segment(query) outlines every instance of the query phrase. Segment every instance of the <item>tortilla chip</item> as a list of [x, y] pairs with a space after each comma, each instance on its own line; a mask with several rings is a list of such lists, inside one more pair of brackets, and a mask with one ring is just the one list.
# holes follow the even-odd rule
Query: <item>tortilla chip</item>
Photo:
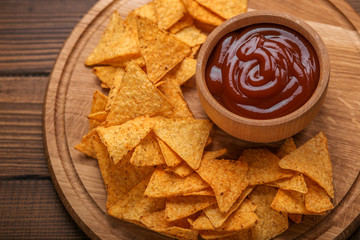
[[93, 146], [93, 137], [95, 133], [96, 135], [96, 130], [94, 129], [92, 130], [84, 136], [82, 138], [81, 143], [78, 144], [74, 146], [75, 149], [85, 154], [90, 157], [95, 158], [96, 158], [96, 153]]
[[307, 193], [305, 195], [305, 205], [306, 209], [312, 212], [321, 213], [334, 208], [333, 204], [332, 204], [328, 195], [324, 189], [320, 187], [317, 183], [306, 177], [305, 179], [307, 185], [309, 189]]
[[247, 8], [247, 0], [211, 0], [213, 1], [205, 0], [194, 0], [196, 1], [200, 4], [209, 9], [220, 16], [226, 19], [232, 18], [233, 17], [239, 14], [246, 12]]
[[108, 150], [110, 157], [116, 165], [126, 154], [127, 154], [145, 138], [149, 133], [154, 124], [152, 120], [146, 117], [140, 117], [129, 121], [121, 125], [112, 126], [107, 128], [100, 126], [96, 129], [99, 135], [102, 142], [104, 143]]
[[220, 212], [227, 212], [241, 194], [244, 189], [248, 186], [247, 175], [248, 167], [246, 162], [237, 161], [225, 160], [203, 159], [200, 166], [196, 171], [211, 187], [214, 190]]
[[105, 121], [106, 118], [108, 113], [105, 111], [98, 111], [100, 112], [92, 113], [91, 113], [87, 116], [89, 120], [94, 120], [100, 123], [104, 121]]
[[157, 19], [155, 7], [154, 2], [152, 1], [134, 10], [134, 14], [135, 14], [143, 18], [145, 18], [155, 23], [157, 23]]
[[193, 25], [193, 19], [190, 15], [186, 14], [180, 19], [180, 20], [173, 25], [172, 25], [168, 31], [173, 34], [177, 33], [178, 32], [184, 28], [188, 27]]
[[188, 58], [192, 58], [191, 59], [195, 58], [195, 57], [197, 53], [200, 48], [200, 45], [196, 46], [191, 48], [191, 52], [188, 56]]
[[221, 24], [224, 20], [224, 19], [205, 8], [193, 0], [182, 0], [183, 3], [189, 15], [193, 17], [195, 19], [199, 21], [210, 25], [217, 26]]
[[106, 125], [109, 126], [123, 123], [131, 119], [141, 116], [151, 116], [161, 115], [169, 111], [173, 108], [166, 98], [162, 94], [145, 76], [146, 76], [138, 66], [131, 62], [126, 65], [126, 72], [119, 89], [113, 101], [110, 111], [106, 120]]
[[314, 214], [314, 212], [311, 212], [306, 209], [305, 204], [305, 195], [296, 191], [286, 190], [279, 189], [276, 195], [271, 204], [271, 208], [279, 212], [298, 214], [302, 214], [309, 215]]
[[158, 82], [164, 75], [172, 69], [186, 57], [191, 51], [189, 46], [185, 43], [179, 40], [173, 36], [169, 33], [158, 28], [155, 24], [148, 20], [137, 16], [138, 36], [139, 36], [140, 50], [145, 60], [146, 64], [146, 69], [149, 79], [154, 83]]
[[184, 28], [175, 34], [174, 34], [177, 38], [186, 43], [191, 47], [194, 47], [203, 43], [204, 43], [207, 37], [207, 36], [194, 26], [190, 26], [185, 28]]
[[197, 240], [198, 238], [198, 232], [191, 229], [184, 228], [175, 226], [171, 226], [173, 227], [170, 227], [160, 231], [163, 234], [173, 238], [187, 240]]
[[296, 173], [294, 177], [282, 179], [272, 182], [266, 184], [273, 187], [280, 188], [286, 190], [290, 190], [297, 191], [302, 193], [306, 193], [308, 191], [308, 187], [307, 186], [303, 175], [299, 173]]
[[258, 222], [252, 230], [252, 236], [254, 240], [266, 239], [270, 239], [286, 231], [289, 225], [288, 220], [287, 214], [275, 211], [270, 206], [277, 192], [275, 188], [263, 185], [259, 185], [261, 186], [256, 186], [254, 190], [250, 193], [249, 198], [256, 206], [255, 214], [258, 216]]
[[131, 164], [137, 166], [155, 166], [165, 164], [165, 161], [161, 152], [161, 150], [157, 140], [156, 141], [156, 137], [153, 132], [151, 132], [135, 147], [134, 152], [130, 161]]
[[193, 115], [188, 106], [182, 95], [181, 88], [177, 85], [176, 80], [171, 78], [172, 77], [166, 77], [169, 75], [167, 75], [163, 78], [164, 80], [164, 84], [163, 84], [158, 88], [164, 95], [168, 100], [173, 107], [174, 107], [172, 111], [169, 111], [166, 115], [165, 113], [165, 117], [176, 118], [194, 118]]
[[224, 148], [222, 149], [221, 149], [213, 151], [204, 151], [203, 156], [202, 158], [205, 159], [215, 159], [225, 154], [226, 152], [227, 154], [227, 150], [228, 149]]
[[111, 207], [108, 211], [109, 215], [122, 219], [130, 221], [136, 221], [140, 222], [140, 218], [145, 215], [151, 213], [163, 210], [165, 209], [165, 199], [156, 199], [144, 197], [145, 190], [150, 178], [150, 174], [149, 176], [145, 178], [138, 184], [133, 188], [119, 201]]
[[106, 189], [107, 191], [111, 178], [111, 169], [113, 164], [114, 164], [112, 160], [109, 157], [108, 152], [105, 145], [101, 142], [99, 135], [97, 133], [93, 135], [93, 146], [96, 153], [96, 156], [100, 170]]
[[122, 79], [124, 75], [125, 71], [125, 69], [120, 67], [108, 66], [99, 66], [93, 68], [93, 73], [101, 80], [102, 84], [101, 86], [105, 88], [110, 88], [114, 87], [114, 83], [113, 83], [115, 78], [120, 79]]
[[108, 24], [98, 44], [92, 52], [87, 58], [84, 64], [88, 66], [99, 65], [107, 65], [109, 61], [119, 60], [126, 59], [131, 57], [140, 56], [140, 51], [137, 36], [134, 36], [130, 26], [126, 22], [122, 20], [118, 12], [114, 11]]
[[302, 214], [293, 214], [289, 213], [288, 215], [289, 219], [293, 221], [295, 223], [299, 224], [301, 222], [302, 218]]
[[162, 140], [188, 164], [191, 168], [195, 169], [199, 168], [204, 148], [211, 130], [212, 125], [209, 120], [199, 119], [162, 119], [157, 122], [153, 130], [156, 135]]
[[187, 217], [203, 209], [215, 204], [217, 202], [216, 201], [215, 197], [211, 196], [176, 196], [178, 197], [169, 198], [166, 202], [165, 214], [168, 221], [174, 221], [183, 218]]
[[249, 170], [248, 173], [249, 185], [257, 185], [272, 182], [284, 178], [293, 176], [293, 173], [289, 171], [281, 169], [278, 164], [279, 158], [269, 150], [265, 148], [261, 148], [257, 149], [248, 149], [244, 150], [242, 156], [238, 159], [248, 163]]
[[333, 199], [334, 195], [332, 172], [332, 167], [329, 153], [327, 147], [327, 138], [323, 132], [319, 132], [316, 136], [285, 157], [279, 161], [279, 166], [284, 169], [288, 169], [292, 170], [297, 171], [307, 176], [319, 184], [328, 194]]
[[257, 217], [254, 212], [257, 206], [249, 200], [245, 199], [238, 209], [226, 220], [220, 228], [216, 228], [212, 225], [210, 221], [204, 213], [201, 214], [199, 218], [195, 220], [192, 224], [192, 228], [196, 230], [212, 230], [229, 232], [233, 231], [237, 231], [249, 228], [254, 226], [258, 218]]
[[182, 194], [185, 196], [215, 196], [215, 194], [211, 187], [201, 190], [193, 192]]
[[170, 172], [172, 172], [182, 177], [185, 177], [189, 175], [195, 171], [184, 161], [181, 162], [181, 163], [174, 167], [170, 168], [166, 168], [165, 171]]
[[279, 149], [278, 150], [276, 154], [280, 159], [284, 157], [289, 154], [295, 150], [296, 150], [296, 146], [293, 140], [293, 138], [289, 137], [291, 138], [286, 139]]
[[164, 197], [169, 197], [183, 195], [183, 194], [201, 190], [210, 186], [204, 181], [201, 178], [196, 172], [184, 178], [178, 176], [174, 174], [166, 172], [163, 168], [157, 167], [152, 176], [145, 192], [146, 196], [155, 198]]
[[[96, 113], [97, 112], [104, 111], [106, 107], [108, 101], [108, 97], [107, 97], [102, 93], [100, 91], [96, 90], [93, 95], [93, 97], [91, 109], [90, 114]], [[91, 130], [95, 128], [101, 124], [102, 123], [96, 120], [90, 119], [89, 120], [89, 130]]]
[[166, 143], [159, 138], [157, 138], [160, 148], [167, 166], [170, 167], [175, 167], [184, 161], [166, 144]]
[[116, 164], [111, 164], [110, 166], [111, 178], [108, 185], [107, 205], [107, 209], [108, 209], [121, 199], [124, 198], [127, 193], [145, 178], [154, 171], [154, 167], [140, 167], [134, 166], [130, 164], [130, 159], [133, 152], [129, 152], [128, 154], [123, 157], [123, 159]]
[[210, 231], [212, 230], [204, 231], [199, 231], [200, 236], [204, 239], [212, 239], [231, 240], [252, 240], [251, 229], [243, 229], [245, 230], [228, 232], [221, 231], [223, 232], [215, 231]]
[[205, 209], [204, 210], [205, 215], [207, 216], [212, 225], [216, 228], [217, 228], [221, 227], [226, 220], [233, 212], [237, 210], [246, 197], [250, 194], [254, 187], [250, 186], [248, 186], [242, 193], [240, 196], [227, 212], [224, 213], [220, 211], [219, 207], [216, 205], [211, 206]]
[[174, 80], [175, 78], [178, 85], [179, 86], [183, 84], [195, 75], [196, 70], [196, 66], [197, 60], [195, 59], [190, 58], [186, 57], [182, 62], [171, 71], [169, 73]]
[[158, 21], [158, 27], [165, 30], [169, 29], [172, 26], [181, 19], [184, 15], [186, 11], [184, 6], [181, 1], [182, 0], [154, 0], [154, 3]]

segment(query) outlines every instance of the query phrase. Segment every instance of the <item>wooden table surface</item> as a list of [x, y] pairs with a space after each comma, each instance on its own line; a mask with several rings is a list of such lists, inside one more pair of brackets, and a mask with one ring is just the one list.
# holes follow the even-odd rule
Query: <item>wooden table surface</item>
[[[87, 239], [87, 237], [72, 219], [59, 199], [51, 180], [47, 165], [43, 141], [42, 110], [49, 77], [52, 67], [63, 44], [75, 26], [85, 13], [95, 4], [97, 0], [0, 0], [0, 9], [0, 239]], [[360, 0], [348, 0], [347, 2], [360, 14]], [[349, 239], [354, 240], [360, 239], [360, 228]]]

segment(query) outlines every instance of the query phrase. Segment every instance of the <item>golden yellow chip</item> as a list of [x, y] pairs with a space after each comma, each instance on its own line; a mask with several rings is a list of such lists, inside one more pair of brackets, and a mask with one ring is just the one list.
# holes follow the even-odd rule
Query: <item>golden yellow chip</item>
[[[90, 114], [92, 114], [100, 111], [104, 111], [106, 108], [107, 103], [108, 101], [108, 97], [107, 97], [102, 93], [100, 91], [96, 90], [93, 95], [93, 97], [91, 109]], [[91, 130], [100, 125], [101, 123], [100, 121], [89, 119], [89, 129]]]
[[130, 164], [137, 166], [155, 166], [165, 164], [165, 162], [159, 145], [153, 132], [151, 132], [135, 147], [134, 152], [130, 160]]
[[303, 214], [308, 215], [315, 214], [315, 213], [308, 211], [305, 206], [305, 195], [296, 191], [286, 190], [279, 189], [276, 195], [271, 204], [271, 208], [279, 212], [298, 214]]
[[184, 161], [181, 162], [181, 163], [174, 167], [164, 169], [166, 170], [164, 171], [171, 172], [172, 172], [182, 177], [184, 177], [188, 176], [195, 171]]
[[195, 75], [196, 70], [196, 66], [197, 60], [195, 59], [189, 58], [187, 57], [176, 67], [168, 74], [171, 74], [174, 79], [176, 79], [176, 81], [179, 86], [183, 84]]
[[226, 152], [227, 154], [227, 150], [228, 149], [225, 148], [221, 149], [213, 151], [204, 151], [203, 155], [203, 159], [215, 159], [225, 154]]
[[100, 126], [96, 129], [99, 135], [101, 140], [107, 148], [111, 159], [116, 164], [127, 154], [136, 146], [148, 135], [152, 128], [154, 124], [152, 120], [146, 117], [140, 117], [129, 121], [121, 125], [112, 126], [107, 128]]
[[109, 157], [108, 152], [105, 145], [101, 142], [100, 138], [96, 132], [93, 137], [93, 146], [96, 153], [96, 158], [97, 156], [98, 163], [100, 170], [106, 189], [107, 191], [111, 178], [111, 173], [112, 165], [114, 164], [112, 160]]
[[332, 204], [328, 195], [324, 189], [320, 187], [317, 183], [308, 178], [305, 179], [309, 190], [308, 191], [305, 195], [305, 205], [306, 209], [312, 212], [321, 213], [331, 209], [333, 209], [333, 204]]
[[245, 199], [236, 211], [225, 221], [221, 227], [215, 228], [211, 223], [207, 216], [203, 212], [192, 224], [192, 228], [195, 230], [212, 230], [229, 232], [234, 231], [238, 231], [249, 228], [254, 226], [258, 218], [254, 212], [257, 206], [249, 200]]
[[175, 167], [184, 161], [166, 144], [166, 143], [159, 138], [157, 138], [159, 145], [163, 155], [165, 161], [167, 166], [170, 167]]
[[154, 83], [158, 82], [164, 75], [172, 69], [186, 57], [191, 51], [189, 46], [185, 43], [179, 40], [173, 36], [169, 33], [158, 28], [155, 24], [148, 20], [137, 16], [138, 36], [139, 36], [140, 50], [145, 60], [146, 64], [146, 69], [149, 79]]
[[334, 195], [332, 172], [332, 167], [327, 147], [327, 139], [324, 133], [320, 131], [315, 137], [311, 139], [294, 151], [280, 160], [279, 162], [279, 166], [284, 169], [288, 169], [292, 170], [297, 171], [307, 176], [319, 184], [328, 194], [333, 199]]
[[209, 24], [210, 25], [217, 26], [221, 24], [224, 20], [224, 19], [215, 14], [202, 6], [195, 1], [193, 0], [182, 0], [187, 11], [189, 15], [190, 15], [195, 19], [203, 23]]
[[239, 161], [208, 159], [203, 159], [200, 166], [196, 171], [211, 187], [214, 190], [217, 201], [218, 206], [221, 212], [227, 212], [248, 185], [247, 177], [248, 165], [246, 162]]
[[157, 23], [157, 19], [155, 7], [154, 2], [152, 1], [134, 10], [134, 14], [138, 15], [139, 16], [147, 19], [155, 23]]
[[247, 0], [210, 0], [212, 1], [206, 0], [194, 0], [196, 1], [205, 7], [209, 9], [220, 16], [226, 19], [232, 18], [233, 17], [239, 14], [246, 12], [247, 8]]
[[178, 239], [191, 240], [197, 240], [198, 238], [198, 232], [191, 229], [174, 226], [170, 227], [160, 231], [161, 233], [170, 237]]
[[193, 118], [193, 115], [188, 106], [182, 95], [181, 89], [180, 88], [176, 82], [176, 80], [171, 78], [172, 77], [166, 77], [169, 75], [167, 75], [163, 78], [164, 82], [161, 86], [157, 87], [164, 95], [168, 100], [173, 107], [174, 107], [172, 111], [165, 114], [165, 117], [174, 118]]
[[182, 29], [193, 25], [193, 19], [190, 15], [186, 14], [181, 18], [181, 19], [172, 26], [170, 28], [168, 31], [170, 31], [173, 35]]
[[118, 12], [116, 10], [111, 17], [110, 21], [105, 30], [98, 44], [92, 52], [87, 58], [85, 62], [86, 66], [99, 65], [107, 65], [109, 61], [124, 59], [141, 55], [138, 42], [137, 35], [134, 36], [131, 27], [122, 20]]
[[109, 126], [123, 123], [131, 119], [141, 116], [151, 116], [161, 115], [168, 111], [172, 110], [172, 106], [159, 90], [144, 76], [146, 76], [138, 66], [131, 62], [126, 65], [126, 72], [119, 89], [113, 100], [111, 108], [106, 121], [106, 125]]
[[176, 196], [178, 197], [169, 198], [166, 202], [165, 214], [168, 221], [174, 221], [183, 218], [187, 217], [203, 209], [215, 204], [216, 202], [216, 198], [212, 196]]
[[238, 160], [244, 161], [248, 163], [249, 170], [248, 174], [249, 184], [252, 185], [257, 185], [275, 181], [284, 178], [293, 176], [293, 172], [281, 169], [278, 164], [279, 158], [269, 150], [265, 148], [260, 148], [258, 149], [248, 149], [244, 150], [242, 155]]
[[279, 149], [278, 150], [276, 154], [280, 159], [289, 154], [295, 150], [296, 150], [296, 146], [293, 140], [293, 138], [289, 137], [291, 138], [286, 139]]
[[107, 116], [108, 112], [104, 111], [98, 111], [100, 112], [91, 113], [87, 116], [89, 120], [94, 120], [100, 123], [104, 121], [105, 121], [105, 120]]
[[288, 226], [289, 226], [287, 214], [275, 211], [270, 206], [277, 192], [275, 188], [263, 185], [255, 187], [248, 197], [252, 202], [256, 204], [256, 208], [255, 213], [258, 217], [258, 222], [252, 230], [252, 236], [254, 240], [270, 239], [278, 235], [287, 230]]
[[108, 101], [105, 108], [105, 111], [109, 112], [112, 107], [112, 103], [113, 104], [115, 100], [121, 85], [122, 80], [124, 75], [121, 76], [115, 75], [112, 83], [112, 87], [110, 89], [108, 97]]
[[200, 236], [204, 239], [212, 239], [231, 240], [252, 240], [251, 229], [244, 229], [244, 230], [228, 232], [223, 231], [221, 232], [213, 230], [201, 231], [199, 231]]
[[194, 26], [191, 26], [184, 28], [175, 34], [173, 35], [182, 41], [186, 43], [191, 47], [196, 47], [194, 46], [200, 45], [206, 41], [207, 36]]
[[198, 191], [210, 186], [203, 180], [201, 178], [196, 172], [184, 178], [178, 176], [174, 174], [164, 171], [164, 169], [160, 167], [157, 167], [152, 176], [145, 192], [145, 195], [149, 197], [159, 198], [160, 197], [169, 197], [183, 195], [183, 194]]
[[130, 159], [133, 152], [128, 152], [119, 163], [110, 165], [111, 178], [110, 179], [107, 190], [108, 190], [107, 201], [107, 209], [108, 209], [121, 199], [133, 188], [145, 178], [154, 171], [154, 167], [137, 167], [130, 164]]
[[221, 227], [226, 220], [233, 212], [237, 210], [246, 197], [250, 194], [254, 187], [250, 186], [248, 186], [242, 193], [240, 196], [227, 212], [224, 213], [220, 211], [219, 207], [216, 205], [211, 206], [205, 209], [204, 210], [205, 215], [207, 216], [211, 223], [215, 228], [217, 228]]
[[99, 66], [93, 68], [93, 73], [100, 79], [102, 83], [102, 87], [106, 88], [110, 88], [114, 87], [114, 80], [115, 78], [120, 79], [122, 79], [124, 75], [125, 71], [125, 69], [120, 67], [108, 66]]
[[165, 209], [165, 199], [156, 199], [144, 197], [145, 190], [150, 178], [150, 174], [149, 176], [145, 178], [138, 184], [133, 188], [120, 200], [108, 209], [108, 213], [112, 216], [122, 219], [130, 221], [136, 221], [140, 222], [140, 218], [145, 215], [151, 213], [163, 210]]
[[308, 190], [305, 180], [303, 175], [299, 173], [296, 173], [293, 177], [281, 179], [273, 182], [272, 182], [266, 184], [273, 187], [280, 188], [286, 190], [290, 190], [297, 191], [302, 193], [306, 193]]
[[82, 138], [81, 143], [78, 144], [74, 146], [75, 149], [85, 154], [90, 157], [96, 158], [96, 153], [93, 146], [93, 137], [95, 133], [96, 135], [96, 130], [94, 129], [92, 130], [84, 136]]
[[195, 169], [199, 168], [204, 148], [208, 138], [212, 125], [209, 120], [199, 119], [165, 119], [165, 118], [158, 121], [154, 127], [153, 132], [162, 140], [188, 164], [191, 168]]
[[169, 29], [172, 26], [180, 20], [184, 15], [186, 11], [184, 6], [181, 0], [154, 0], [155, 10], [157, 15], [158, 23], [158, 27], [165, 30]]

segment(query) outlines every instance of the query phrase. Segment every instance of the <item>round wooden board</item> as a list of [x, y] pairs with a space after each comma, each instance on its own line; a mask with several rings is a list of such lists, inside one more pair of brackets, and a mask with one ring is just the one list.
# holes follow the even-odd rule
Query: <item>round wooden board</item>
[[[104, 186], [96, 160], [87, 157], [74, 149], [74, 145], [81, 141], [81, 137], [88, 132], [88, 124], [87, 115], [90, 109], [94, 90], [101, 90], [99, 81], [88, 67], [83, 66], [84, 60], [96, 45], [112, 12], [117, 8], [123, 18], [132, 10], [143, 4], [146, 0], [129, 1], [123, 0], [114, 1], [102, 0], [93, 7], [77, 26], [66, 42], [55, 64], [48, 87], [44, 112], [44, 134], [48, 157], [49, 168], [58, 194], [69, 212], [82, 229], [93, 239], [167, 239], [167, 238], [138, 226], [108, 216], [105, 209], [106, 197]], [[319, 131], [324, 131], [328, 138], [328, 145], [333, 167], [335, 197], [333, 201], [335, 208], [325, 216], [305, 216], [301, 225], [291, 224], [289, 230], [276, 239], [345, 239], [359, 226], [360, 200], [360, 180], [359, 176], [360, 164], [360, 93], [360, 18], [343, 0], [272, 0], [270, 5], [269, 0], [249, 0], [249, 11], [259, 9], [277, 10], [291, 14], [308, 22], [320, 35], [328, 48], [331, 64], [331, 74], [329, 88], [324, 105], [315, 119], [306, 129], [294, 136], [295, 143], [299, 146], [312, 137]], [[229, 148], [230, 156], [237, 158], [241, 149], [246, 147], [263, 146], [265, 144], [253, 144], [235, 139], [214, 126], [211, 135], [214, 141], [212, 148], [224, 147]], [[198, 99], [193, 79], [183, 89], [184, 96], [196, 118], [206, 118]], [[271, 147], [278, 147], [282, 142], [278, 142], [265, 145]]]

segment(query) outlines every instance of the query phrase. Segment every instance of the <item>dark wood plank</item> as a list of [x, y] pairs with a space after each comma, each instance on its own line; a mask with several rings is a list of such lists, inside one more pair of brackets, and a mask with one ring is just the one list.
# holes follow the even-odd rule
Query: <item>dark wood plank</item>
[[64, 42], [72, 30], [83, 16], [96, 2], [96, 0], [83, 0], [79, 1], [65, 0], [39, 0], [35, 1], [29, 0], [6, 0], [1, 1], [0, 14], [0, 74], [20, 74], [29, 73], [33, 74], [46, 73], [50, 73], [53, 64]]
[[0, 239], [87, 239], [87, 237], [74, 222], [57, 196], [50, 178], [38, 179], [0, 180]]

